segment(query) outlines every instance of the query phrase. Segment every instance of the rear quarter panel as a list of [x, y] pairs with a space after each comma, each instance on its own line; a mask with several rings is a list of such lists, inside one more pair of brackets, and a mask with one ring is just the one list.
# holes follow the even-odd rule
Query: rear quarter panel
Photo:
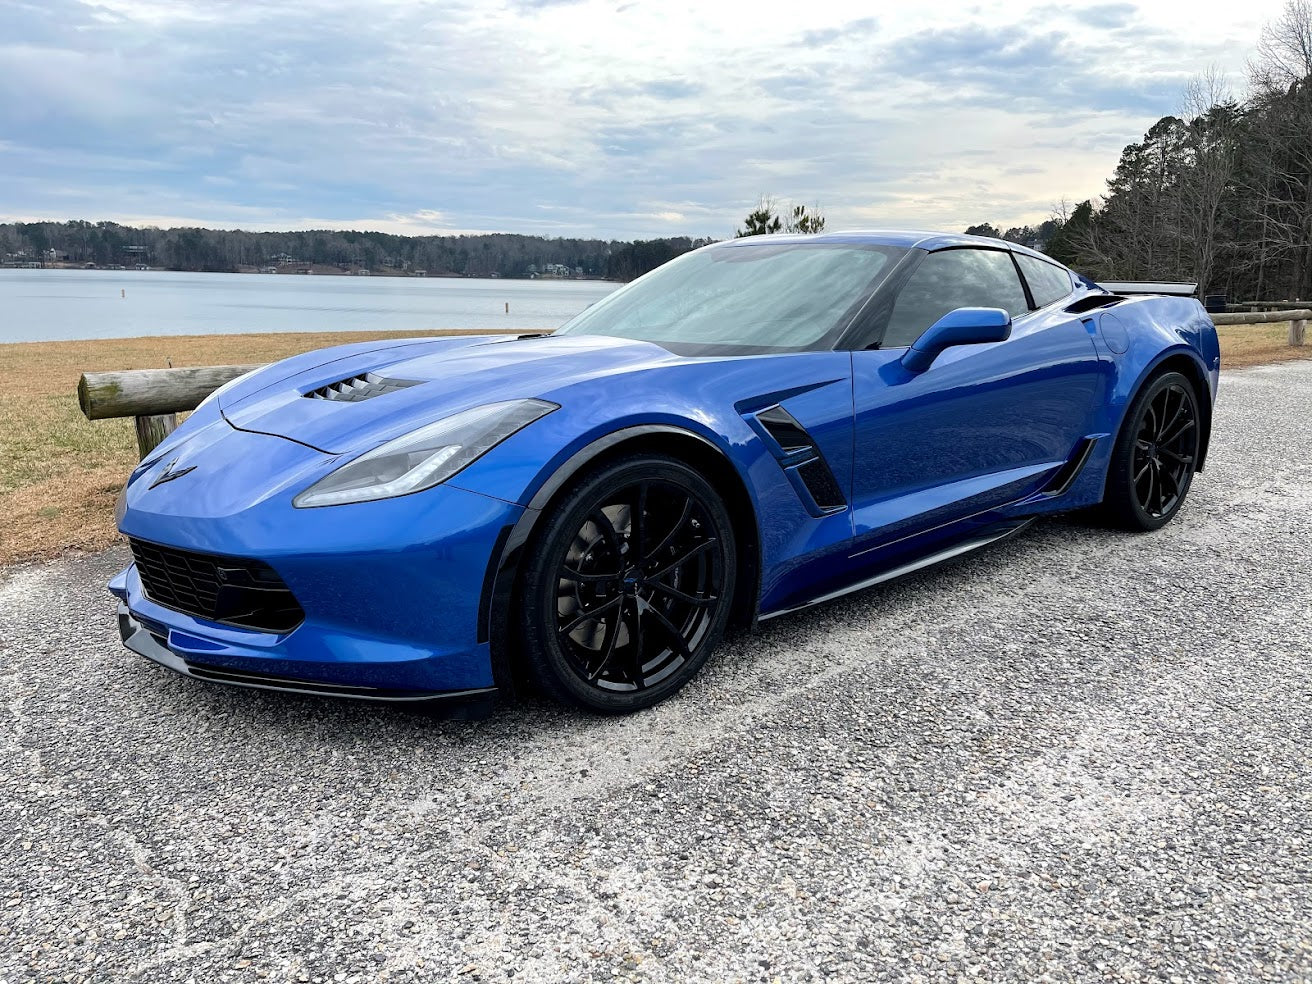
[[1191, 298], [1144, 296], [1130, 299], [1096, 315], [1099, 322], [1099, 342], [1109, 354], [1112, 370], [1108, 400], [1112, 406], [1125, 407], [1143, 382], [1162, 361], [1174, 355], [1182, 354], [1194, 361], [1207, 379], [1209, 400], [1215, 398], [1220, 373], [1220, 351], [1216, 329], [1201, 304]]

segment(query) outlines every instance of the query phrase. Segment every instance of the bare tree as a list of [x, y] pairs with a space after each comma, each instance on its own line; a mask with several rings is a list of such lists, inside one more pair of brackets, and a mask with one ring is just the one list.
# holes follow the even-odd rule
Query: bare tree
[[1213, 66], [1189, 83], [1183, 102], [1188, 131], [1185, 140], [1185, 155], [1174, 188], [1178, 209], [1177, 242], [1189, 252], [1186, 262], [1180, 264], [1181, 272], [1195, 279], [1204, 293], [1211, 285], [1219, 256], [1224, 248], [1223, 239], [1232, 227], [1232, 216], [1236, 201], [1235, 188], [1239, 164], [1239, 137], [1242, 115], [1223, 74]]
[[1276, 20], [1264, 27], [1257, 47], [1258, 59], [1250, 64], [1250, 72], [1255, 88], [1262, 90], [1287, 90], [1292, 86], [1305, 81], [1312, 75], [1312, 4], [1307, 0], [1287, 0], [1284, 10]]
[[1265, 264], [1272, 264], [1281, 271], [1291, 297], [1312, 297], [1312, 4], [1305, 0], [1288, 0], [1280, 17], [1264, 29], [1258, 51], [1259, 59], [1250, 65], [1251, 95], [1250, 112], [1256, 122], [1251, 129], [1251, 163], [1246, 197], [1250, 204], [1249, 237], [1265, 265], [1258, 278], [1266, 280]]

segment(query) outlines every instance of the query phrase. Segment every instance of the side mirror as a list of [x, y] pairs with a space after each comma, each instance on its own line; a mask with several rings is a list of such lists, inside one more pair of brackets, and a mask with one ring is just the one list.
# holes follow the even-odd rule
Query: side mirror
[[1002, 308], [964, 307], [954, 310], [943, 316], [923, 333], [904, 354], [901, 364], [908, 372], [923, 373], [945, 349], [956, 345], [989, 343], [1003, 341], [1009, 337], [1012, 323], [1010, 315]]

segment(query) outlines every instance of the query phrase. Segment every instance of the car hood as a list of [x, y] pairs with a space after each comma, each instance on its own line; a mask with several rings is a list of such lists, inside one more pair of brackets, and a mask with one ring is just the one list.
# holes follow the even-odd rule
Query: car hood
[[[669, 351], [651, 343], [597, 336], [557, 336], [518, 338], [475, 336], [439, 339], [356, 353], [314, 366], [295, 365], [292, 371], [257, 387], [241, 387], [219, 396], [220, 411], [231, 425], [242, 430], [283, 437], [329, 454], [363, 450], [427, 423], [474, 406], [512, 399], [549, 397], [550, 392], [587, 378], [635, 370], [680, 360]], [[349, 401], [330, 391], [325, 399], [313, 394], [344, 383], [355, 393]]]

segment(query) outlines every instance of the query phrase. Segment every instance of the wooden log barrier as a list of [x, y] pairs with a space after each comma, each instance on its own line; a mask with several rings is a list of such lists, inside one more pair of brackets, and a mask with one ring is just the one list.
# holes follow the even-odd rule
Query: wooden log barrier
[[1312, 318], [1312, 309], [1293, 309], [1291, 310], [1256, 312], [1218, 313], [1211, 316], [1214, 323], [1218, 325], [1233, 325], [1303, 321]]
[[262, 367], [258, 365], [240, 365], [185, 368], [132, 370], [83, 373], [78, 386], [79, 404], [85, 416], [92, 420], [131, 416], [160, 415], [192, 410], [207, 396], [224, 383]]
[[177, 413], [192, 410], [217, 388], [229, 381], [261, 367], [257, 365], [133, 370], [83, 373], [78, 386], [78, 399], [82, 412], [90, 420], [133, 416], [140, 454], [143, 458], [177, 427]]
[[1307, 321], [1312, 318], [1312, 309], [1294, 309], [1260, 312], [1236, 313], [1219, 313], [1212, 316], [1214, 323], [1218, 325], [1242, 325], [1247, 324], [1289, 322], [1288, 335], [1288, 344], [1292, 346], [1302, 346], [1306, 344], [1306, 331]]

